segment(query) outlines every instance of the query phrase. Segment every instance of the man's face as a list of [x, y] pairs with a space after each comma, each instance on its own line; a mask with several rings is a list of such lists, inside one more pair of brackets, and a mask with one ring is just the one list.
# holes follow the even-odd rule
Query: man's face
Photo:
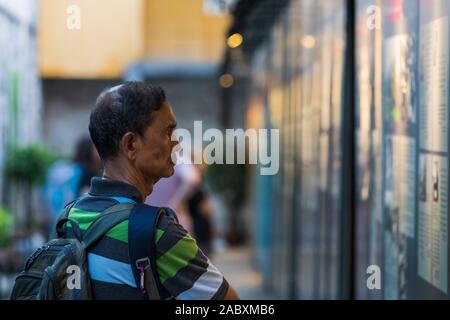
[[174, 172], [174, 164], [172, 161], [171, 154], [174, 147], [178, 144], [178, 140], [172, 138], [173, 131], [176, 126], [176, 118], [169, 103], [165, 103], [158, 111], [154, 111], [153, 120], [150, 126], [145, 131], [141, 140], [139, 151], [136, 155], [136, 160], [135, 164], [139, 171], [144, 175], [146, 179], [158, 179], [171, 176]]

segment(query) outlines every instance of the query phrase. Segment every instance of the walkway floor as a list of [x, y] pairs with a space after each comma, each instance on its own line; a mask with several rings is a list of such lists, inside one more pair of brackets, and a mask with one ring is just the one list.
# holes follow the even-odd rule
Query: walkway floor
[[269, 292], [263, 290], [261, 274], [252, 267], [250, 259], [250, 253], [248, 247], [239, 247], [237, 248], [226, 248], [222, 251], [215, 254], [212, 260], [217, 267], [224, 275], [230, 284], [235, 288], [241, 299], [250, 300], [248, 299], [268, 300], [273, 298]]

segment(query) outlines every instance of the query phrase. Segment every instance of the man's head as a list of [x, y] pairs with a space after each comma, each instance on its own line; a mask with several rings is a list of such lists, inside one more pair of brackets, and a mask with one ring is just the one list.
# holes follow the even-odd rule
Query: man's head
[[167, 100], [163, 89], [151, 86], [142, 82], [127, 82], [102, 92], [97, 99], [95, 107], [90, 116], [89, 130], [92, 140], [96, 147], [101, 158], [105, 164], [112, 163], [120, 164], [114, 170], [124, 170], [135, 178], [146, 183], [155, 183], [158, 179], [172, 175], [174, 171], [171, 155], [172, 150], [179, 142], [172, 139], [172, 133], [177, 123], [171, 107]]

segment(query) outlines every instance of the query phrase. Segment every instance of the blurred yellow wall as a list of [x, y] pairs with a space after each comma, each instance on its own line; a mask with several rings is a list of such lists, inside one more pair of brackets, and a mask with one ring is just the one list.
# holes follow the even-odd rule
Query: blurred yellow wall
[[[41, 0], [38, 34], [39, 48], [39, 67], [42, 77], [63, 78], [119, 78], [128, 64], [144, 60], [172, 62], [219, 62], [222, 54], [225, 34], [229, 21], [229, 16], [209, 16], [203, 13], [203, 0]], [[67, 26], [67, 21], [71, 14], [65, 11], [73, 4], [80, 7], [81, 28], [70, 30]]]
[[[98, 78], [119, 77], [125, 65], [142, 57], [144, 45], [143, 14], [143, 0], [41, 0], [39, 27], [38, 31], [39, 51], [39, 64], [41, 75], [45, 77], [78, 78]], [[81, 28], [72, 30], [67, 28], [66, 23], [70, 15], [66, 11], [70, 5], [80, 6]]]
[[149, 0], [147, 3], [147, 46], [147, 57], [151, 59], [164, 60], [174, 60], [182, 62], [219, 62], [222, 57], [226, 32], [229, 25], [229, 16], [216, 16], [206, 15], [203, 11], [203, 0]]

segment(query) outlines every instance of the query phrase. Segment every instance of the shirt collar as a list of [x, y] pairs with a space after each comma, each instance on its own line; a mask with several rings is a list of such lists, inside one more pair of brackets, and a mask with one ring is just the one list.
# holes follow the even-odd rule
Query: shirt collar
[[91, 184], [89, 194], [94, 196], [117, 197], [126, 197], [134, 200], [138, 202], [144, 201], [143, 200], [137, 188], [127, 183], [120, 181], [107, 179], [99, 177], [93, 177], [91, 180]]

